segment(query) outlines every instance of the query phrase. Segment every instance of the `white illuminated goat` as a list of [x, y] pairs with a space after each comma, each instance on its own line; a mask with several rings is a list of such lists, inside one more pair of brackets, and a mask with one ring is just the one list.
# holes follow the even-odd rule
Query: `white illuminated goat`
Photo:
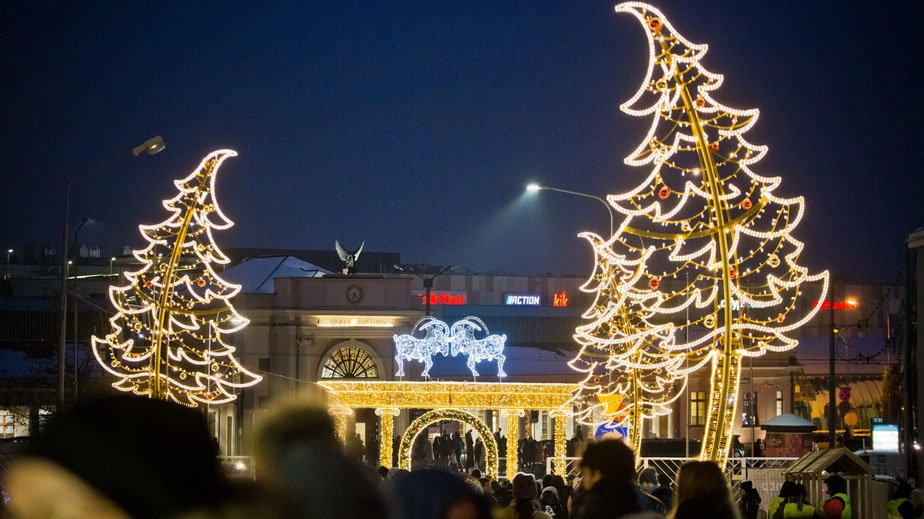
[[[451, 354], [454, 358], [458, 354], [468, 355], [467, 366], [475, 377], [479, 375], [474, 365], [483, 360], [493, 361], [496, 357], [498, 363], [498, 377], [505, 377], [506, 373], [502, 370], [506, 358], [503, 351], [507, 335], [488, 335], [488, 326], [478, 317], [469, 316], [453, 324], [450, 332]], [[475, 332], [483, 332], [487, 336], [479, 340], [475, 337]]]
[[[439, 352], [446, 357], [449, 353], [449, 325], [433, 317], [425, 317], [417, 322], [412, 330], [411, 334], [393, 335], [396, 353], [395, 359], [398, 364], [398, 370], [395, 376], [404, 376], [403, 360], [415, 360], [426, 364], [421, 376], [428, 377], [429, 371], [433, 364], [432, 357]], [[417, 338], [412, 335], [419, 330], [427, 334], [422, 338]]]

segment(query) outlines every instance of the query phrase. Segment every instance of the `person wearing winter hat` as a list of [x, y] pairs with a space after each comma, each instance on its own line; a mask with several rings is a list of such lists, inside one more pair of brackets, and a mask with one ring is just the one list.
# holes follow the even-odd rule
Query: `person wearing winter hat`
[[495, 519], [552, 519], [549, 514], [541, 510], [537, 500], [538, 492], [537, 483], [535, 477], [531, 474], [519, 473], [513, 478], [512, 493], [512, 500], [509, 506], [501, 509], [495, 514]]
[[227, 497], [227, 486], [203, 414], [190, 408], [160, 400], [118, 395], [81, 403], [57, 415], [34, 440], [27, 454], [12, 465], [7, 475], [7, 488], [10, 498], [9, 507], [14, 517], [26, 519], [45, 517], [119, 519], [158, 519], [217, 509]]
[[649, 504], [651, 510], [663, 514], [667, 512], [667, 503], [653, 493], [659, 489], [659, 483], [656, 468], [649, 467], [642, 470], [638, 477], [638, 486], [644, 494]]
[[547, 486], [542, 489], [540, 500], [540, 509], [544, 511], [555, 518], [562, 518], [564, 514], [563, 506], [559, 497], [558, 489], [553, 486]]

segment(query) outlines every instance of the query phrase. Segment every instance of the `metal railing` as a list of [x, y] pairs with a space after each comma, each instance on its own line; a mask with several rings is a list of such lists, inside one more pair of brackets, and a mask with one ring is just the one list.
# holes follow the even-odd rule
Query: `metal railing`
[[[749, 480], [753, 482], [754, 486], [762, 496], [776, 496], [784, 480], [783, 471], [799, 458], [729, 458], [725, 470], [734, 492], [742, 482]], [[663, 457], [659, 458], [639, 458], [639, 471], [649, 467], [655, 468], [659, 474], [665, 475], [674, 486], [681, 466], [688, 461], [698, 460], [698, 458], [674, 457]], [[578, 476], [580, 471], [578, 467], [580, 458], [572, 457], [546, 459], [546, 473], [562, 474], [563, 478], [573, 474]]]

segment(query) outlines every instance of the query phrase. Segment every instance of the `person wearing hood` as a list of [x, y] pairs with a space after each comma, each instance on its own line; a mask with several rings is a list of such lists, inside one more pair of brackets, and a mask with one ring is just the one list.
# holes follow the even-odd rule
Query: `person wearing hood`
[[540, 509], [540, 505], [537, 499], [538, 490], [535, 478], [532, 474], [519, 473], [513, 478], [512, 493], [512, 500], [509, 506], [498, 510], [494, 515], [495, 519], [551, 519], [551, 515]]
[[608, 439], [589, 444], [585, 449], [579, 466], [582, 474], [581, 486], [574, 498], [570, 514], [570, 519], [606, 519], [644, 512], [644, 515], [635, 515], [631, 517], [659, 517], [663, 515], [654, 510], [648, 497], [635, 484], [635, 456], [631, 449], [620, 440]]

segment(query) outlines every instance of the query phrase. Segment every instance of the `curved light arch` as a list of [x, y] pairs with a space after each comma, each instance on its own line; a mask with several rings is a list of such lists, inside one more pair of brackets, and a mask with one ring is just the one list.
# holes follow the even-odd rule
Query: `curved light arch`
[[411, 464], [410, 453], [417, 436], [430, 425], [447, 420], [461, 422], [472, 427], [481, 438], [485, 445], [486, 459], [485, 472], [491, 477], [496, 479], [498, 475], [498, 448], [490, 429], [485, 423], [473, 414], [459, 409], [446, 408], [432, 410], [420, 416], [411, 423], [402, 436], [398, 453], [398, 465], [400, 469], [411, 470]]

